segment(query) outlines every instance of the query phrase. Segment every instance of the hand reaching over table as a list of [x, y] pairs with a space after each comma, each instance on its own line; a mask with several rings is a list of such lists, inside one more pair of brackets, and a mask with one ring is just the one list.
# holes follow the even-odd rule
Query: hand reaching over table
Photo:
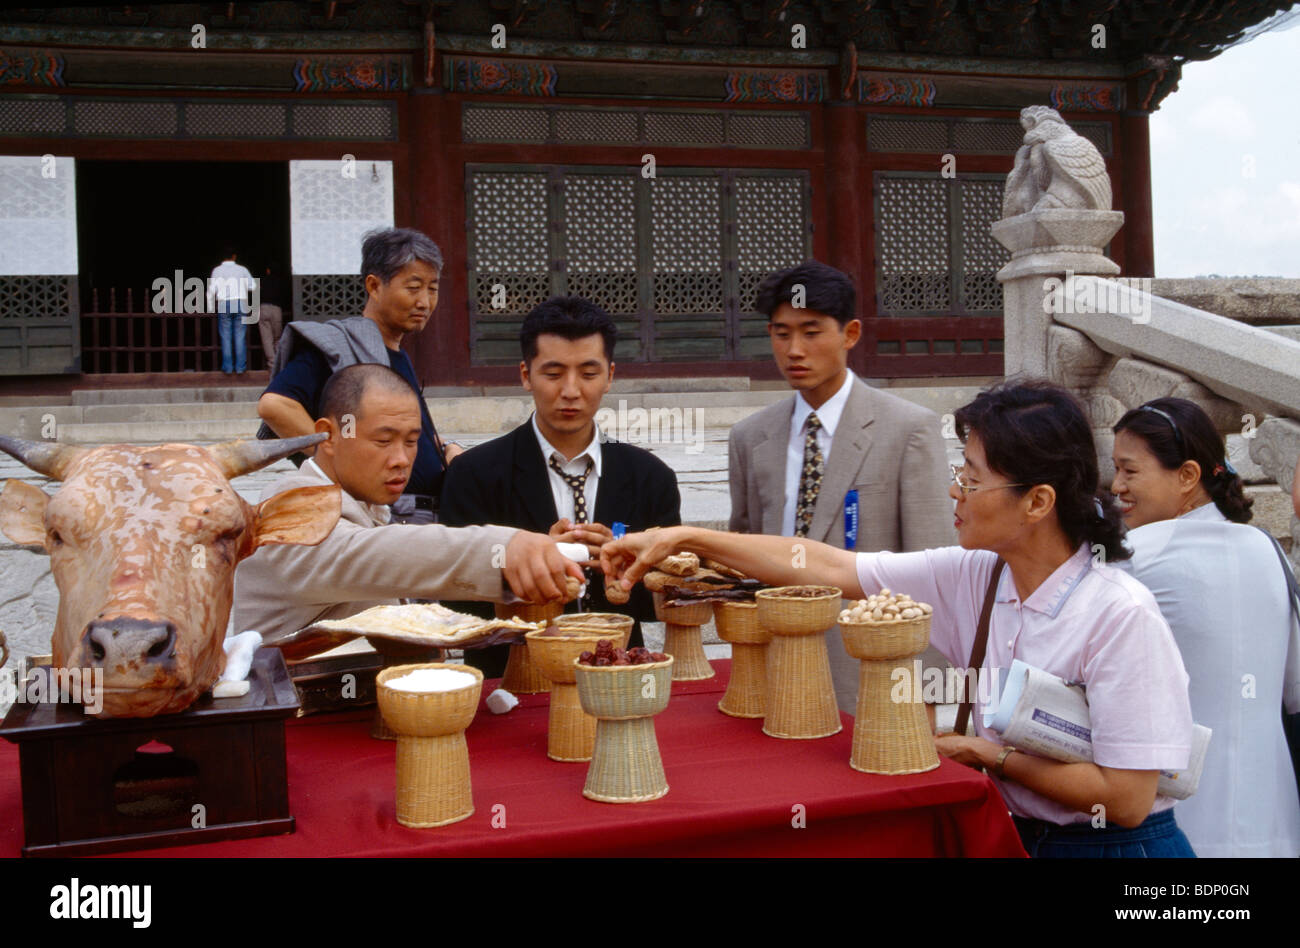
[[628, 591], [655, 566], [673, 573], [679, 570], [660, 565], [670, 554], [691, 553], [772, 586], [800, 585], [812, 582], [839, 587], [850, 598], [864, 598], [854, 553], [802, 538], [749, 534], [735, 534], [688, 526], [649, 529], [606, 544], [601, 549], [601, 567], [607, 578], [607, 590], [616, 584]]
[[607, 594], [614, 587], [628, 592], [651, 569], [667, 557], [679, 551], [685, 529], [681, 527], [669, 527], [628, 534], [621, 539], [605, 543], [600, 549], [600, 565], [607, 578]]
[[599, 567], [600, 548], [606, 543], [614, 539], [611, 528], [599, 523], [573, 523], [566, 518], [561, 518], [552, 525], [548, 535], [557, 543], [580, 543], [587, 547], [591, 559], [582, 565], [593, 567]]
[[522, 600], [533, 603], [544, 603], [558, 600], [569, 601], [577, 597], [581, 585], [585, 580], [580, 566], [563, 555], [551, 537], [520, 530], [516, 533], [506, 547], [503, 574], [512, 591]]

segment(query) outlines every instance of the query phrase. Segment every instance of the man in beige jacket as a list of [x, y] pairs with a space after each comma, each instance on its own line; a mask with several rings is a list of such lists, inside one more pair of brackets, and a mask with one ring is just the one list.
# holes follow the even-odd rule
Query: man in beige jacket
[[373, 606], [394, 603], [398, 598], [504, 600], [508, 590], [523, 600], [539, 602], [562, 598], [566, 575], [583, 581], [581, 568], [563, 556], [549, 536], [498, 526], [453, 527], [389, 523], [389, 504], [401, 495], [409, 478], [421, 431], [421, 414], [416, 394], [402, 377], [384, 365], [358, 364], [333, 374], [322, 393], [321, 413], [314, 427], [330, 436], [299, 471], [283, 476], [264, 490], [260, 501], [295, 487], [336, 482], [342, 489], [342, 516], [332, 533], [316, 547], [263, 547], [239, 564], [236, 574], [234, 613], [235, 630], [256, 629], [269, 644], [316, 621], [346, 617]]
[[[766, 314], [774, 358], [795, 394], [736, 423], [729, 436], [730, 531], [801, 537], [859, 551], [910, 551], [955, 544], [953, 505], [947, 494], [949, 476], [939, 418], [933, 412], [893, 395], [870, 388], [847, 368], [847, 355], [861, 337], [854, 286], [845, 274], [815, 260], [767, 277], [757, 292], [756, 309]], [[837, 625], [826, 634], [836, 698], [842, 711], [855, 712], [860, 663], [847, 654]], [[926, 666], [944, 667], [947, 663], [933, 648], [925, 654]]]

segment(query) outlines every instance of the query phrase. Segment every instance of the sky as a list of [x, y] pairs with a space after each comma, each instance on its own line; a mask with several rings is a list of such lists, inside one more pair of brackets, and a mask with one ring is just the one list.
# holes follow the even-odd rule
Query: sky
[[1165, 99], [1150, 120], [1156, 278], [1203, 276], [1271, 276], [1300, 278], [1300, 16], [1208, 61], [1185, 63], [1178, 89]]

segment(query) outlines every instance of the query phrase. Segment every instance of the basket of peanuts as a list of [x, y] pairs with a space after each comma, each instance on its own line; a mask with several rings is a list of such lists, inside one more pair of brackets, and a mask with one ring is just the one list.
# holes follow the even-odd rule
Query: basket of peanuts
[[[891, 775], [924, 772], [940, 766], [923, 702], [919, 700], [921, 682], [911, 680], [909, 690], [898, 689], [900, 675], [907, 680], [916, 677], [912, 660], [928, 647], [933, 607], [886, 588], [841, 610], [838, 621], [846, 651], [860, 661], [859, 689], [850, 766], [862, 772]], [[917, 700], [896, 701], [898, 694], [917, 696]]]
[[893, 593], [887, 587], [878, 593], [852, 603], [840, 612], [838, 622], [841, 628], [846, 651], [854, 658], [869, 660], [884, 660], [904, 657], [924, 651], [929, 641], [930, 620], [933, 612], [931, 604], [914, 602], [909, 595]]

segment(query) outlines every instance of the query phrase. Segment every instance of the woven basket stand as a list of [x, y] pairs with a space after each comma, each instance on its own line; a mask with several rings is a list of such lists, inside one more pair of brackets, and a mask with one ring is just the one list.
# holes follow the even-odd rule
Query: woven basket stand
[[860, 660], [859, 688], [850, 764], [855, 770], [874, 774], [897, 775], [924, 772], [938, 768], [939, 761], [921, 694], [921, 682], [916, 680], [913, 659], [921, 654], [928, 644], [930, 620], [928, 615], [920, 618], [884, 623], [840, 624], [846, 649]]
[[720, 638], [731, 643], [731, 673], [726, 691], [717, 706], [722, 713], [741, 718], [760, 718], [765, 716], [767, 693], [767, 653], [771, 635], [762, 629], [757, 619], [757, 605], [750, 603], [717, 602], [714, 607], [715, 623]]
[[[469, 666], [434, 664], [399, 666], [383, 670], [378, 677], [381, 710], [388, 725], [396, 734], [396, 818], [400, 824], [413, 828], [431, 828], [464, 820], [474, 813], [468, 751], [464, 733], [477, 708], [482, 686], [482, 673]], [[450, 692], [403, 692], [383, 687], [385, 681], [419, 668], [448, 668], [474, 675], [477, 680], [473, 686]]]

